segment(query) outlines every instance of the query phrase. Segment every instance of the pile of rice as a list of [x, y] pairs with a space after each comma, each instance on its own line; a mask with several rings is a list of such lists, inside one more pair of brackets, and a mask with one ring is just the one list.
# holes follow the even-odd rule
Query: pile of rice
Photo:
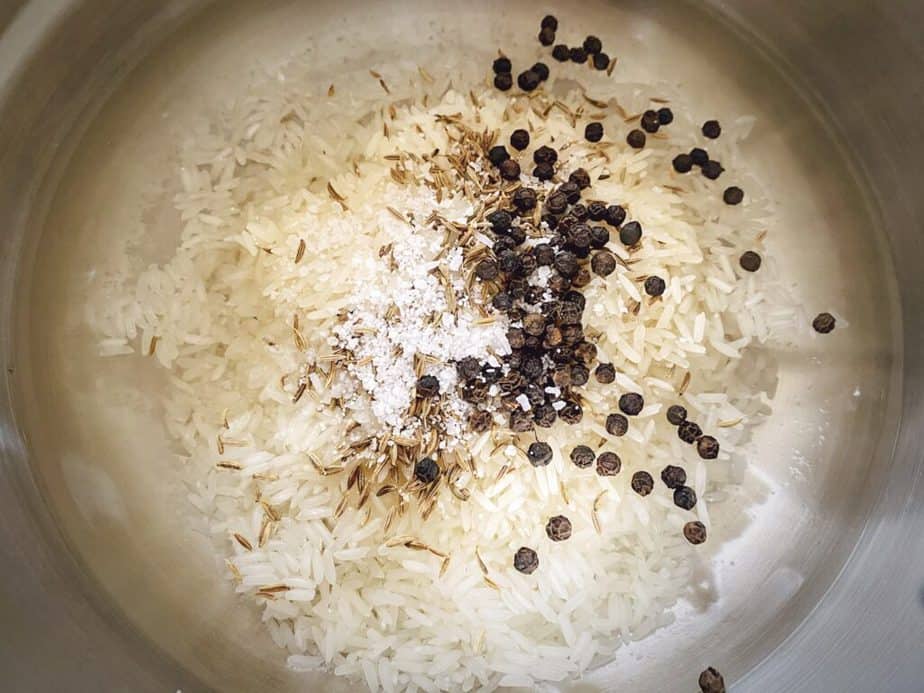
[[[727, 170], [720, 183], [672, 171], [671, 157], [700, 143], [695, 119], [666, 90], [609, 79], [596, 83], [592, 96], [609, 104], [604, 110], [554, 78], [543, 95], [510, 97], [483, 86], [461, 91], [416, 69], [397, 67], [384, 78], [389, 94], [367, 73], [351, 75], [334, 89], [297, 79], [268, 80], [192, 135], [182, 149], [181, 242], [170, 262], [118, 280], [126, 289], [93, 310], [104, 354], [155, 358], [170, 372], [165, 423], [187, 457], [189, 500], [203, 518], [241, 598], [261, 609], [269, 631], [295, 669], [324, 669], [365, 682], [371, 690], [467, 690], [563, 681], [609, 659], [621, 644], [645, 636], [671, 620], [670, 610], [689, 584], [692, 547], [682, 536], [683, 523], [696, 518], [709, 527], [708, 499], [720, 499], [722, 486], [741, 480], [747, 429], [768, 413], [774, 367], [756, 346], [796, 325], [791, 298], [773, 283], [774, 264], [762, 247], [770, 211], [736, 149], [751, 121], [723, 119], [723, 137], [707, 146]], [[337, 319], [384, 271], [378, 248], [395, 240], [397, 220], [385, 208], [465, 214], [456, 196], [438, 200], [424, 184], [431, 172], [424, 157], [451, 147], [438, 116], [454, 114], [476, 130], [529, 129], [534, 145], [555, 142], [564, 173], [582, 165], [595, 181], [588, 198], [620, 202], [646, 230], [642, 249], [632, 254], [634, 275], [657, 274], [668, 282], [661, 301], [648, 301], [623, 269], [586, 287], [585, 330], [597, 333], [599, 359], [617, 366], [616, 385], [587, 384], [584, 420], [537, 433], [555, 450], [551, 465], [535, 469], [524, 459], [522, 441], [499, 428], [467, 443], [476, 470], [460, 480], [472, 493], [467, 501], [444, 492], [428, 519], [406, 512], [384, 532], [385, 500], [373, 497], [364, 509], [339, 508], [346, 474], [326, 473], [347, 434], [343, 410], [330, 404], [336, 393], [319, 376], [299, 402], [292, 401], [304, 364], [331, 352]], [[691, 513], [677, 508], [660, 480], [651, 496], [641, 498], [628, 487], [633, 472], [645, 469], [656, 478], [666, 464], [682, 464], [700, 501]], [[641, 114], [653, 98], [670, 99], [676, 120], [641, 151], [626, 147], [624, 114]], [[704, 463], [665, 420], [665, 407], [677, 403], [722, 444], [719, 459]], [[567, 455], [577, 443], [619, 452], [624, 470], [613, 478], [572, 466]], [[601, 423], [626, 391], [643, 393], [646, 405], [622, 439], [610, 439]], [[567, 514], [575, 529], [570, 540], [553, 544], [543, 533], [548, 517]], [[536, 547], [541, 567], [530, 576], [513, 571], [512, 556], [519, 546]], [[407, 186], [393, 180], [391, 155], [414, 154], [421, 160]], [[601, 149], [581, 140], [589, 116], [603, 121], [611, 145]], [[740, 270], [737, 259], [744, 250], [761, 251], [765, 265], [754, 275]], [[743, 206], [723, 205], [720, 191], [732, 183], [748, 191]], [[612, 251], [628, 260], [624, 247], [611, 243]], [[546, 109], [555, 97], [566, 107]]]

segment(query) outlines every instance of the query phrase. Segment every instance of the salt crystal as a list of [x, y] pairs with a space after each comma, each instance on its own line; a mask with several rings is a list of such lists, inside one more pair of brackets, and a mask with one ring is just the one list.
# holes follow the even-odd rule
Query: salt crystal
[[528, 397], [524, 394], [520, 394], [514, 399], [520, 406], [523, 411], [530, 411], [531, 407]]

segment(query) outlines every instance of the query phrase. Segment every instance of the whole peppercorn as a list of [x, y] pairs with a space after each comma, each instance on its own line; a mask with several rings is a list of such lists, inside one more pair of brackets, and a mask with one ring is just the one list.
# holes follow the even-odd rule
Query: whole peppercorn
[[531, 381], [535, 381], [541, 378], [544, 374], [544, 366], [541, 358], [537, 356], [529, 356], [523, 360], [523, 363], [520, 370], [523, 377]]
[[596, 461], [596, 473], [600, 476], [616, 476], [621, 470], [621, 459], [615, 452], [604, 452], [599, 455]]
[[690, 152], [690, 156], [694, 164], [694, 165], [701, 166], [705, 165], [709, 160], [709, 156], [707, 151], [701, 148], [693, 148]]
[[583, 64], [587, 61], [588, 55], [583, 47], [572, 47], [569, 52], [569, 56], [572, 61], [579, 64]]
[[572, 278], [578, 273], [579, 267], [576, 256], [571, 251], [563, 251], [556, 254], [553, 264], [554, 268], [563, 276], [567, 278]]
[[670, 108], [666, 107], [662, 107], [658, 109], [657, 114], [660, 125], [668, 125], [673, 122], [674, 115]]
[[591, 201], [587, 206], [587, 211], [589, 219], [593, 221], [602, 221], [605, 217], [607, 208], [604, 202], [598, 201]]
[[755, 272], [760, 268], [762, 261], [761, 255], [753, 251], [746, 251], [741, 256], [739, 260], [740, 267], [749, 272]]
[[416, 463], [414, 469], [414, 475], [417, 480], [425, 484], [433, 483], [440, 476], [440, 468], [434, 460], [427, 456]]
[[[569, 181], [561, 185], [558, 190], [566, 195], [568, 203], [573, 204], [577, 204], [581, 198], [581, 188], [579, 184], [571, 179], [569, 175]], [[571, 174], [573, 177], [574, 173]]]
[[628, 430], [628, 420], [624, 415], [617, 413], [612, 413], [607, 416], [605, 423], [605, 428], [610, 435], [617, 437], [622, 437]]
[[560, 62], [567, 62], [570, 58], [570, 52], [569, 47], [564, 44], [556, 44], [553, 49], [552, 55], [554, 59]]
[[492, 230], [496, 233], [504, 233], [510, 230], [513, 223], [513, 217], [507, 210], [497, 210], [487, 215], [486, 219], [491, 224]]
[[558, 365], [555, 369], [552, 375], [552, 378], [554, 385], [560, 388], [566, 388], [571, 386], [571, 368], [567, 365]]
[[521, 172], [519, 164], [514, 160], [509, 158], [500, 163], [499, 168], [501, 176], [506, 180], [513, 181], [518, 180]]
[[586, 307], [586, 299], [582, 293], [574, 290], [569, 290], [562, 298], [562, 300], [576, 305], [579, 311], [583, 311]]
[[551, 214], [561, 214], [567, 209], [568, 203], [567, 193], [559, 191], [553, 193], [546, 198], [545, 206]]
[[675, 505], [685, 510], [690, 510], [696, 505], [697, 499], [695, 491], [692, 488], [682, 485], [674, 489], [673, 500]]
[[552, 350], [549, 355], [553, 362], [560, 365], [569, 363], [573, 357], [573, 352], [568, 346], [561, 346]]
[[687, 419], [687, 411], [682, 405], [671, 405], [666, 412], [666, 417], [669, 423], [675, 426], [681, 425]]
[[699, 425], [692, 421], [685, 420], [678, 425], [678, 437], [683, 441], [690, 444], [695, 443], [698, 438], [702, 436], [702, 430]]
[[565, 325], [561, 327], [562, 335], [564, 344], [572, 347], [583, 339], [584, 335], [582, 326], [578, 324], [576, 325]]
[[[577, 185], [580, 190], [585, 189], [591, 185], [590, 177], [586, 170], [582, 168], [578, 168], [569, 175], [569, 182]], [[577, 201], [576, 199], [573, 203], [574, 205]], [[593, 123], [589, 124], [593, 126]]]
[[540, 164], [535, 166], [532, 172], [533, 177], [541, 181], [546, 181], [551, 180], [554, 176], [554, 167], [550, 164]]
[[571, 365], [571, 385], [577, 387], [581, 387], [587, 383], [589, 379], [589, 370], [584, 365], [576, 364]]
[[734, 186], [730, 186], [723, 192], [723, 201], [729, 205], [738, 205], [744, 200], [744, 192], [740, 187]]
[[553, 453], [551, 448], [548, 443], [536, 441], [529, 445], [527, 456], [533, 467], [546, 466], [551, 462]]
[[589, 34], [582, 43], [584, 49], [588, 54], [593, 55], [599, 53], [602, 49], [602, 41], [597, 37]]
[[656, 110], [649, 109], [644, 112], [640, 119], [640, 124], [642, 129], [649, 133], [656, 133], [660, 128], [660, 124]]
[[538, 557], [535, 551], [527, 547], [522, 547], [515, 553], [513, 565], [516, 570], [521, 573], [526, 574], [531, 574], [537, 569], [539, 564]]
[[572, 525], [566, 516], [559, 515], [550, 518], [545, 528], [547, 536], [553, 541], [563, 541], [569, 539], [572, 533]]
[[538, 74], [531, 70], [527, 70], [520, 73], [517, 78], [517, 83], [520, 89], [527, 92], [530, 92], [536, 89], [539, 85], [541, 81]]
[[530, 211], [536, 207], [537, 201], [536, 191], [529, 188], [521, 187], [514, 194], [512, 200], [515, 207], [522, 213]]
[[553, 30], [553, 31], [557, 31], [558, 25], [558, 21], [556, 17], [552, 15], [547, 15], [542, 18], [541, 24], [541, 28], [549, 28]]
[[556, 38], [556, 34], [554, 30], [549, 27], [545, 27], [540, 30], [538, 35], [538, 39], [542, 46], [549, 46], [553, 44]]
[[464, 381], [472, 381], [476, 379], [480, 376], [481, 370], [480, 364], [476, 358], [470, 356], [462, 359], [456, 364], [457, 375]]
[[608, 54], [602, 51], [595, 54], [592, 60], [594, 68], [598, 70], [605, 70], [609, 67], [610, 63], [610, 58]]
[[702, 522], [698, 521], [690, 521], [685, 524], [683, 528], [684, 537], [693, 545], [698, 545], [704, 543], [707, 537], [706, 528]]
[[524, 331], [520, 328], [510, 328], [508, 331], [506, 336], [511, 349], [521, 349], [525, 344], [525, 340], [526, 336]]
[[598, 382], [602, 384], [611, 384], [615, 379], [615, 369], [612, 363], [599, 363], [595, 370], [595, 377]]
[[557, 227], [558, 223], [558, 219], [557, 217], [546, 212], [547, 213], [542, 214], [540, 220], [550, 231], [554, 231]]
[[707, 460], [714, 459], [718, 456], [720, 447], [718, 442], [713, 436], [704, 435], [697, 440], [697, 450], [700, 457]]
[[[497, 259], [498, 266], [501, 271], [508, 274], [514, 274], [518, 272], [521, 266], [521, 261], [519, 256], [514, 250], [506, 250], [501, 253]], [[519, 292], [513, 287], [508, 286], [511, 296], [515, 296]]]
[[610, 239], [610, 233], [607, 228], [600, 226], [590, 226], [591, 243], [591, 247], [597, 249], [601, 249], [609, 243]]
[[644, 406], [644, 398], [638, 393], [626, 393], [619, 398], [618, 405], [620, 410], [625, 414], [631, 416], [636, 416], [641, 412]]
[[688, 154], [681, 153], [674, 157], [672, 163], [674, 170], [680, 173], [687, 173], [693, 168], [693, 158]]
[[646, 135], [641, 129], [632, 129], [627, 136], [626, 141], [629, 146], [636, 149], [641, 149], [645, 146], [646, 140]]
[[700, 674], [698, 682], [702, 693], [726, 693], [726, 687], [722, 676], [714, 667], [709, 667]]
[[538, 265], [541, 266], [550, 266], [554, 260], [555, 251], [548, 243], [542, 243], [534, 246], [534, 256]]
[[499, 269], [496, 261], [489, 258], [487, 258], [480, 261], [476, 266], [474, 272], [479, 279], [486, 280], [494, 280], [499, 274]]
[[561, 331], [556, 325], [547, 325], [546, 332], [543, 342], [543, 347], [547, 349], [562, 345], [563, 337]]
[[554, 424], [557, 419], [557, 413], [552, 404], [544, 403], [535, 407], [533, 412], [536, 425], [545, 428], [549, 428]]
[[710, 160], [703, 164], [701, 171], [703, 175], [708, 179], [715, 180], [720, 177], [724, 169], [718, 161]]
[[416, 391], [419, 396], [427, 398], [438, 396], [440, 389], [439, 381], [435, 376], [429, 375], [424, 375], [417, 380], [416, 387]]
[[813, 329], [820, 334], [828, 334], [835, 328], [836, 320], [830, 313], [824, 312], [817, 315], [812, 322]]
[[638, 494], [643, 497], [649, 495], [652, 491], [654, 487], [654, 481], [651, 475], [645, 471], [638, 471], [633, 474], [631, 481], [631, 488]]
[[558, 320], [564, 325], [578, 324], [581, 320], [582, 313], [582, 309], [580, 305], [572, 301], [565, 301], [561, 303], [558, 312]]
[[583, 414], [582, 408], [578, 403], [569, 401], [565, 405], [559, 412], [559, 417], [566, 423], [571, 424], [575, 424], [581, 421]]
[[593, 122], [586, 125], [585, 130], [585, 139], [593, 143], [599, 142], [602, 139], [604, 132], [602, 123], [597, 122]]
[[571, 284], [571, 280], [559, 274], [555, 274], [548, 280], [548, 286], [550, 290], [556, 293], [560, 293], [568, 289]]
[[507, 91], [511, 89], [513, 84], [513, 78], [511, 72], [503, 72], [496, 74], [493, 81], [495, 88], [502, 91]]
[[615, 270], [617, 262], [614, 255], [610, 252], [606, 250], [601, 250], [594, 254], [591, 262], [591, 266], [594, 273], [601, 277], [609, 276]]
[[[567, 246], [577, 254], [581, 251], [588, 251], [591, 244], [591, 237], [590, 228], [585, 224], [578, 224], [572, 228], [567, 237]], [[583, 255], [588, 254], [584, 252]]]
[[640, 241], [642, 234], [642, 226], [636, 221], [630, 221], [622, 226], [619, 231], [620, 240], [625, 246], [630, 247], [635, 245]]
[[490, 429], [493, 423], [493, 418], [489, 411], [477, 410], [472, 411], [468, 418], [468, 424], [472, 431], [478, 433], [484, 432]]
[[664, 484], [670, 489], [675, 489], [685, 484], [687, 477], [685, 470], [678, 466], [668, 465], [661, 471], [661, 478]]
[[495, 74], [506, 73], [510, 73], [512, 70], [512, 64], [508, 57], [501, 56], [493, 61], [492, 69]]
[[473, 404], [477, 404], [485, 402], [488, 396], [488, 388], [484, 384], [475, 382], [464, 388], [462, 392], [462, 397], [464, 401]]
[[520, 151], [524, 150], [529, 146], [530, 138], [529, 133], [524, 129], [515, 129], [510, 136], [510, 144], [516, 149]]
[[558, 156], [557, 151], [550, 147], [543, 145], [536, 149], [533, 154], [533, 159], [536, 164], [553, 164], [557, 162]]
[[666, 288], [665, 281], [660, 277], [656, 276], [649, 276], [644, 283], [645, 292], [650, 296], [655, 297], [661, 296], [664, 292]]
[[618, 227], [625, 221], [626, 215], [625, 209], [620, 205], [612, 205], [607, 208], [605, 219], [610, 226]]
[[589, 446], [583, 445], [578, 445], [570, 452], [570, 459], [574, 465], [580, 468], [587, 468], [592, 464], [595, 458], [595, 455], [593, 451]]
[[715, 139], [719, 137], [721, 133], [721, 126], [717, 120], [707, 120], [702, 127], [702, 132], [704, 136], [711, 139]]
[[511, 431], [520, 433], [533, 430], [534, 424], [529, 414], [521, 409], [517, 409], [510, 413], [509, 427]]
[[539, 313], [530, 313], [523, 319], [523, 329], [526, 334], [536, 336], [540, 336], [544, 334], [546, 326], [545, 318]]
[[549, 78], [550, 74], [549, 68], [546, 64], [541, 62], [537, 62], [532, 66], [531, 70], [536, 73], [539, 77], [541, 81], [545, 81]]
[[489, 150], [488, 157], [492, 164], [498, 166], [502, 163], [510, 158], [508, 153], [505, 147], [501, 145], [498, 145], [493, 147]]

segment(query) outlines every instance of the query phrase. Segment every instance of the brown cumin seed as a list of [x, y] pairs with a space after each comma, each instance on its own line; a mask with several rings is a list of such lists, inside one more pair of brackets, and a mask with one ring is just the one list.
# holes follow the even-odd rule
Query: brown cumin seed
[[327, 190], [331, 199], [339, 203], [344, 211], [348, 211], [348, 208], [345, 203], [346, 199], [335, 189], [330, 181], [328, 181], [327, 186]]
[[301, 261], [304, 255], [306, 248], [306, 243], [304, 239], [300, 239], [294, 261], [296, 265]]
[[488, 577], [483, 575], [483, 580], [488, 586], [497, 591], [500, 591], [500, 586]]
[[153, 356], [155, 353], [157, 345], [159, 338], [156, 334], [151, 339], [149, 344], [148, 353], [147, 351], [148, 356]]
[[302, 381], [299, 385], [296, 391], [293, 396], [292, 401], [293, 403], [297, 403], [303, 395], [307, 387], [307, 383]]
[[691, 374], [688, 370], [684, 376], [682, 380], [681, 384], [678, 390], [678, 395], [683, 395], [690, 383], [691, 379]]
[[217, 447], [219, 455], [223, 455], [224, 453], [224, 443], [220, 434], [217, 437]]
[[329, 97], [333, 97], [335, 93], [335, 84], [331, 83], [327, 91], [328, 98]]
[[450, 556], [446, 556], [443, 560], [440, 569], [439, 573], [439, 577], [443, 577], [447, 571], [449, 567], [451, 558]]
[[242, 535], [238, 533], [233, 533], [234, 539], [244, 548], [248, 551], [252, 551], [253, 547], [251, 543]]

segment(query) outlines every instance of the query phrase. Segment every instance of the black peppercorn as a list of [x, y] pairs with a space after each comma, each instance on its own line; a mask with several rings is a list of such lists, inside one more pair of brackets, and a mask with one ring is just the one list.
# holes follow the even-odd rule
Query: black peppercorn
[[717, 440], [713, 436], [704, 435], [697, 440], [697, 450], [700, 457], [707, 460], [714, 459], [718, 456], [720, 446]]
[[486, 219], [491, 224], [492, 230], [496, 233], [505, 233], [510, 229], [513, 223], [513, 217], [507, 210], [497, 210], [487, 215]]
[[520, 328], [512, 328], [508, 330], [506, 337], [512, 350], [521, 349], [525, 344], [526, 333]]
[[679, 173], [687, 173], [693, 168], [693, 160], [690, 155], [681, 153], [672, 160], [673, 169]]
[[563, 192], [555, 192], [547, 197], [545, 205], [549, 212], [553, 214], [561, 214], [567, 209], [568, 203], [567, 195]]
[[602, 453], [597, 457], [596, 464], [596, 473], [600, 476], [616, 476], [621, 470], [621, 459], [616, 453], [607, 451]]
[[709, 160], [709, 156], [707, 151], [701, 148], [693, 148], [690, 152], [690, 156], [694, 164], [698, 166], [703, 166]]
[[698, 682], [702, 693], [726, 693], [726, 687], [722, 676], [714, 667], [709, 667], [700, 674]]
[[563, 251], [556, 254], [553, 264], [554, 268], [563, 276], [567, 278], [572, 278], [578, 273], [579, 267], [576, 255], [569, 251]]
[[669, 423], [675, 426], [678, 426], [686, 420], [687, 415], [687, 411], [682, 405], [671, 405], [666, 412], [666, 417]]
[[570, 52], [569, 47], [564, 44], [556, 44], [553, 49], [552, 55], [554, 59], [560, 62], [567, 62], [570, 58]]
[[640, 119], [640, 124], [642, 129], [649, 133], [656, 133], [660, 128], [660, 123], [657, 112], [654, 110], [649, 109], [644, 112]]
[[563, 301], [572, 303], [577, 306], [579, 311], [583, 311], [586, 307], [586, 299], [582, 293], [574, 290], [569, 290], [562, 298]]
[[501, 176], [506, 180], [514, 181], [519, 179], [521, 171], [519, 165], [515, 160], [508, 158], [500, 163], [499, 168]]
[[486, 280], [493, 280], [498, 276], [499, 272], [497, 262], [489, 258], [487, 258], [480, 261], [476, 266], [474, 272], [479, 279]]
[[533, 159], [536, 164], [553, 164], [557, 162], [558, 156], [557, 151], [550, 147], [543, 145], [536, 149], [533, 154]]
[[477, 359], [473, 357], [465, 357], [456, 364], [456, 369], [459, 376], [463, 381], [473, 381], [479, 377], [481, 370], [480, 365]]
[[[578, 168], [569, 175], [569, 182], [577, 185], [579, 189], [583, 190], [591, 185], [590, 177], [586, 170], [582, 168]], [[577, 202], [576, 199], [573, 204]], [[589, 124], [593, 126], [593, 123]]]
[[567, 364], [573, 359], [573, 352], [568, 346], [561, 346], [552, 350], [549, 355], [553, 362], [557, 364]]
[[439, 380], [434, 376], [430, 375], [424, 375], [417, 380], [416, 387], [416, 391], [419, 396], [427, 398], [436, 396], [439, 394], [440, 388]]
[[605, 203], [598, 201], [591, 201], [587, 206], [588, 217], [593, 221], [601, 221], [605, 218], [607, 209]]
[[584, 64], [587, 60], [588, 55], [583, 47], [572, 47], [569, 52], [569, 56], [572, 61], [579, 64]]
[[607, 228], [600, 226], [590, 226], [591, 247], [595, 249], [601, 249], [605, 247], [610, 240], [610, 233]]
[[548, 243], [542, 243], [534, 246], [534, 256], [538, 265], [541, 266], [550, 266], [554, 260], [555, 251]]
[[631, 481], [631, 488], [638, 494], [643, 497], [649, 495], [652, 491], [654, 487], [654, 481], [651, 475], [646, 471], [638, 471], [633, 474]]
[[504, 312], [508, 311], [513, 306], [514, 302], [513, 298], [507, 292], [499, 292], [492, 298], [492, 306], [497, 310]]
[[582, 309], [580, 305], [571, 301], [565, 301], [561, 303], [558, 312], [558, 320], [564, 325], [580, 324], [582, 313]]
[[721, 133], [721, 126], [717, 120], [709, 120], [704, 123], [702, 127], [702, 132], [704, 136], [711, 139], [715, 139], [719, 137]]
[[744, 193], [740, 187], [734, 186], [730, 186], [723, 192], [723, 201], [729, 205], [738, 205], [743, 201]]
[[568, 289], [571, 284], [571, 280], [559, 274], [554, 274], [548, 281], [548, 286], [550, 290], [556, 293], [562, 292]]
[[527, 92], [530, 92], [536, 89], [540, 83], [540, 79], [538, 74], [531, 70], [527, 70], [520, 73], [517, 78], [517, 83], [520, 89]]
[[645, 292], [650, 296], [655, 297], [661, 296], [664, 292], [666, 288], [665, 280], [657, 276], [649, 276], [644, 283]]
[[541, 215], [540, 221], [549, 229], [547, 230], [553, 231], [557, 228], [558, 222], [558, 217], [548, 213], [546, 213]]
[[572, 525], [566, 516], [559, 515], [550, 518], [545, 528], [547, 536], [553, 541], [563, 541], [569, 539], [572, 533]]
[[582, 408], [578, 403], [568, 401], [565, 405], [559, 412], [559, 417], [565, 422], [569, 424], [575, 424], [581, 421], [583, 414]]
[[593, 122], [586, 125], [584, 135], [587, 140], [594, 143], [598, 142], [603, 138], [604, 131], [602, 123], [597, 122]]
[[543, 403], [535, 407], [533, 411], [533, 417], [536, 425], [545, 428], [551, 427], [557, 419], [557, 412], [551, 404], [547, 403]]
[[556, 17], [552, 15], [547, 15], [542, 18], [541, 24], [541, 28], [549, 28], [553, 30], [553, 31], [557, 31], [558, 25], [558, 21]]
[[612, 205], [607, 208], [605, 219], [610, 226], [618, 227], [625, 221], [626, 215], [626, 210], [620, 205]]
[[569, 177], [569, 181], [561, 185], [558, 190], [566, 195], [568, 203], [575, 204], [579, 202], [581, 198], [581, 188], [578, 182], [571, 180], [571, 176], [575, 176], [573, 172]]
[[598, 70], [605, 70], [609, 67], [610, 63], [610, 58], [608, 54], [601, 51], [595, 54], [592, 60], [594, 68]]
[[638, 393], [626, 393], [619, 398], [618, 405], [620, 410], [625, 414], [631, 416], [635, 416], [640, 413], [644, 406], [644, 398]]
[[417, 480], [425, 484], [433, 483], [440, 476], [440, 468], [434, 460], [427, 456], [416, 463], [414, 469], [414, 475]]
[[699, 425], [692, 421], [685, 420], [678, 425], [678, 437], [683, 441], [692, 445], [702, 434], [702, 430]]
[[546, 326], [545, 318], [539, 313], [530, 313], [523, 319], [523, 329], [526, 334], [534, 336], [540, 336], [544, 334]]
[[640, 241], [642, 234], [642, 226], [636, 221], [631, 221], [621, 226], [619, 233], [620, 240], [625, 246], [630, 247], [635, 245]]
[[584, 365], [578, 364], [573, 364], [571, 368], [571, 386], [581, 387], [587, 383], [589, 379], [589, 370]]
[[584, 49], [588, 54], [593, 55], [599, 53], [602, 49], [602, 41], [597, 37], [589, 34], [582, 43]]
[[533, 430], [534, 426], [534, 423], [528, 413], [520, 409], [516, 409], [510, 413], [509, 428], [514, 432], [520, 433]]
[[617, 413], [612, 413], [607, 416], [605, 423], [605, 428], [610, 435], [617, 437], [622, 437], [628, 430], [628, 420], [624, 415]]
[[489, 150], [488, 157], [492, 164], [498, 166], [502, 163], [510, 158], [508, 153], [505, 147], [501, 145], [498, 145], [493, 147]]
[[561, 327], [563, 342], [565, 345], [572, 346], [576, 344], [582, 340], [584, 336], [582, 326], [578, 324], [573, 325], [565, 325]]
[[587, 468], [592, 464], [595, 458], [595, 455], [593, 451], [589, 446], [583, 445], [578, 445], [570, 452], [570, 458], [573, 464], [580, 468]]
[[496, 74], [493, 81], [495, 88], [502, 91], [507, 91], [511, 89], [513, 84], [513, 78], [511, 73], [507, 72], [502, 72], [497, 74]]
[[522, 151], [528, 147], [530, 140], [529, 133], [524, 129], [515, 129], [510, 136], [510, 144], [517, 150]]
[[550, 74], [549, 68], [546, 64], [541, 62], [537, 62], [532, 66], [531, 70], [536, 73], [539, 77], [541, 81], [545, 81], [549, 78]]
[[484, 432], [490, 429], [493, 423], [493, 418], [489, 411], [477, 410], [472, 411], [468, 418], [468, 424], [472, 431], [479, 433]]
[[545, 27], [540, 30], [538, 35], [538, 39], [542, 46], [549, 46], [553, 44], [555, 40], [556, 36], [555, 30], [554, 30], [549, 27]]
[[749, 272], [755, 272], [760, 268], [762, 261], [761, 255], [753, 251], [746, 251], [741, 256], [739, 260], [740, 267]]
[[685, 524], [683, 528], [684, 537], [693, 545], [698, 545], [704, 543], [707, 537], [706, 527], [701, 521], [690, 521]]
[[515, 207], [522, 213], [528, 212], [534, 209], [537, 203], [537, 195], [535, 191], [529, 188], [521, 187], [514, 194], [512, 200]]
[[554, 167], [550, 164], [540, 164], [535, 166], [532, 172], [533, 177], [541, 181], [546, 181], [551, 180], [554, 176]]
[[682, 484], [674, 490], [673, 499], [675, 505], [685, 510], [690, 510], [696, 505], [697, 499], [695, 491], [691, 488]]
[[641, 129], [633, 129], [627, 134], [626, 141], [629, 146], [636, 149], [640, 149], [644, 147], [646, 142], [646, 135]]
[[604, 277], [609, 276], [615, 269], [617, 264], [615, 256], [610, 252], [606, 250], [601, 250], [594, 254], [591, 263], [592, 271], [599, 276]]
[[828, 334], [835, 328], [836, 320], [830, 313], [824, 312], [817, 315], [812, 322], [812, 326], [815, 331], [821, 334]]
[[539, 562], [538, 557], [535, 551], [527, 547], [521, 547], [516, 553], [514, 557], [514, 568], [521, 573], [526, 574], [532, 574], [538, 567]]
[[494, 60], [492, 66], [493, 72], [497, 74], [504, 73], [510, 73], [512, 70], [512, 65], [510, 59], [502, 56]]
[[[575, 225], [567, 235], [567, 246], [578, 255], [583, 251], [589, 251], [591, 244], [591, 236], [590, 227], [583, 223]], [[588, 252], [581, 253], [585, 256]]]
[[595, 377], [598, 382], [602, 384], [611, 384], [615, 379], [615, 369], [612, 363], [600, 363], [595, 370]]
[[533, 467], [547, 466], [551, 461], [553, 455], [551, 446], [544, 442], [537, 441], [530, 444], [527, 452], [527, 456]]
[[660, 125], [667, 125], [672, 123], [674, 116], [670, 108], [666, 107], [661, 107], [663, 108], [658, 109], [657, 114]]
[[724, 169], [718, 161], [710, 160], [703, 164], [701, 171], [703, 175], [708, 179], [715, 180], [720, 177]]
[[675, 489], [685, 484], [687, 477], [685, 470], [678, 466], [668, 465], [661, 471], [661, 478], [664, 484], [670, 489]]

